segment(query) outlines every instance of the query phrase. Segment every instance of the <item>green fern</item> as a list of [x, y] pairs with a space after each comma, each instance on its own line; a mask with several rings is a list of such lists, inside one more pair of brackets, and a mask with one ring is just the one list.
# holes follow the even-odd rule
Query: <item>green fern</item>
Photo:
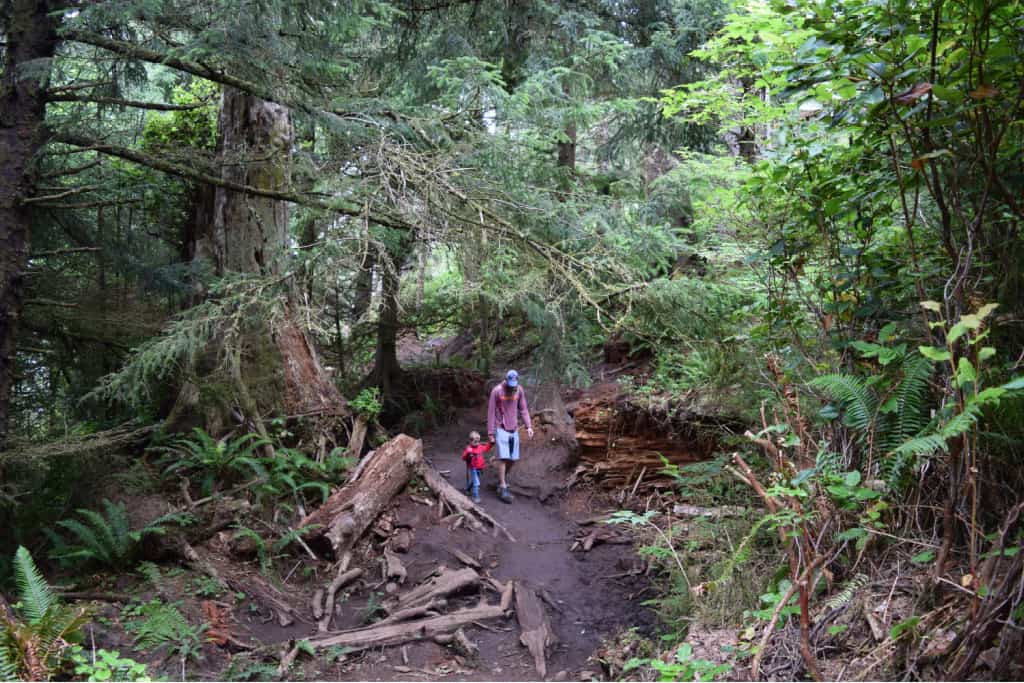
[[820, 376], [812, 380], [810, 385], [824, 391], [841, 406], [844, 413], [844, 424], [859, 432], [866, 434], [873, 426], [874, 416], [877, 410], [878, 404], [877, 397], [873, 395], [864, 379], [846, 374], [837, 373]]
[[10, 681], [18, 679], [17, 665], [10, 657], [7, 649], [0, 641], [0, 680]]
[[20, 597], [22, 613], [30, 624], [38, 624], [57, 603], [57, 598], [36, 566], [28, 550], [20, 546], [15, 553], [14, 568], [15, 581]]
[[154, 600], [131, 610], [136, 617], [125, 622], [125, 630], [133, 634], [135, 646], [146, 649], [158, 647], [165, 644], [177, 644], [192, 637], [196, 632], [178, 608], [179, 603], [165, 604]]
[[87, 622], [85, 610], [69, 608], [61, 603], [36, 566], [29, 552], [23, 547], [19, 547], [15, 555], [14, 564], [15, 581], [19, 595], [19, 618], [0, 617], [0, 677], [7, 679], [49, 680], [62, 664], [70, 644], [79, 639], [82, 626]]
[[115, 569], [119, 569], [129, 565], [134, 560], [139, 542], [146, 534], [164, 534], [166, 525], [173, 523], [183, 525], [194, 522], [194, 517], [187, 513], [173, 513], [160, 517], [139, 530], [132, 530], [125, 505], [103, 499], [104, 515], [89, 509], [76, 510], [82, 519], [69, 519], [60, 521], [56, 524], [70, 533], [75, 542], [70, 544], [52, 532], [48, 534], [53, 544], [52, 557], [59, 560], [83, 562], [93, 562]]
[[858, 573], [844, 584], [843, 588], [824, 603], [829, 610], [837, 609], [850, 603], [858, 592], [869, 583], [869, 578], [866, 574]]
[[57, 525], [69, 531], [78, 543], [69, 545], [70, 551], [58, 557], [81, 561], [93, 561], [102, 565], [116, 569], [127, 565], [133, 557], [140, 534], [131, 532], [125, 504], [116, 504], [104, 499], [105, 515], [92, 510], [80, 509], [76, 510], [85, 522], [74, 519], [60, 520]]
[[893, 393], [893, 411], [885, 415], [885, 424], [880, 430], [881, 439], [880, 445], [887, 453], [904, 442], [920, 434], [928, 424], [927, 407], [929, 396], [929, 383], [935, 367], [922, 355], [907, 359], [899, 365], [904, 376]]

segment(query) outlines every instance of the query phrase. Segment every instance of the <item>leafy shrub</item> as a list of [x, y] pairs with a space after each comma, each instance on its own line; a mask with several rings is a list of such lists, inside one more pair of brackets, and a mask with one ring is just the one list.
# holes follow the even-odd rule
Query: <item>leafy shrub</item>
[[61, 603], [37, 568], [29, 552], [23, 547], [18, 547], [13, 565], [19, 600], [16, 606], [18, 614], [13, 618], [0, 614], [0, 679], [49, 680], [64, 662], [72, 644], [80, 638], [80, 631], [86, 622], [85, 610], [68, 608]]
[[81, 646], [73, 646], [70, 656], [70, 660], [74, 666], [74, 673], [88, 681], [133, 681], [148, 682], [153, 680], [147, 676], [147, 669], [146, 665], [129, 658], [122, 658], [118, 651], [110, 651], [103, 649], [96, 650], [94, 662], [92, 657], [86, 655]]
[[194, 473], [201, 476], [201, 493], [205, 496], [211, 495], [221, 483], [246, 473], [260, 476], [265, 474], [263, 467], [254, 455], [259, 447], [271, 444], [269, 440], [251, 433], [232, 439], [215, 439], [197, 426], [193, 431], [193, 437], [178, 439], [169, 447], [157, 449], [167, 453], [160, 461], [166, 465], [164, 472], [165, 477], [174, 473], [190, 474]]

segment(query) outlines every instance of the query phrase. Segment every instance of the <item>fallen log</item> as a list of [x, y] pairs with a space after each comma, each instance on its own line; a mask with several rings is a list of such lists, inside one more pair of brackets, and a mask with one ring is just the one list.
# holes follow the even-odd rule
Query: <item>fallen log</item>
[[725, 517], [737, 517], [742, 516], [750, 512], [750, 509], [740, 506], [730, 506], [730, 505], [707, 508], [685, 504], [675, 504], [672, 509], [673, 514], [682, 517], [704, 517], [714, 519]]
[[470, 568], [455, 570], [442, 567], [439, 573], [402, 595], [396, 597], [394, 601], [388, 606], [388, 611], [392, 612], [428, 603], [437, 598], [446, 598], [479, 584], [480, 578], [476, 571]]
[[462, 609], [449, 614], [418, 620], [389, 623], [312, 637], [308, 641], [314, 648], [322, 648], [338, 646], [356, 650], [400, 644], [411, 641], [432, 639], [439, 634], [451, 632], [463, 626], [476, 622], [503, 616], [506, 612], [501, 605], [480, 604], [474, 607]]
[[521, 630], [520, 641], [529, 650], [533, 657], [536, 670], [540, 679], [544, 679], [546, 675], [546, 658], [548, 649], [556, 644], [557, 640], [551, 628], [547, 613], [541, 600], [532, 588], [519, 584], [515, 588], [516, 614]]
[[488, 523], [494, 530], [495, 536], [499, 531], [511, 542], [516, 542], [515, 537], [501, 524], [452, 485], [431, 467], [421, 463], [419, 470], [419, 474], [427, 485], [437, 496], [442, 503], [447, 505], [455, 512], [462, 514], [466, 519], [471, 528], [478, 530], [482, 528], [484, 522]]
[[334, 551], [335, 557], [340, 557], [349, 550], [398, 493], [404, 488], [422, 462], [422, 442], [406, 435], [400, 434], [379, 448], [370, 456], [358, 479], [334, 492], [321, 507], [302, 520], [300, 527], [318, 526], [310, 531], [309, 538], [327, 537]]
[[624, 489], [635, 493], [671, 485], [673, 480], [665, 472], [665, 461], [679, 467], [708, 459], [717, 447], [716, 429], [710, 427], [720, 424], [730, 424], [734, 421], [726, 416], [702, 414], [684, 404], [674, 404], [667, 410], [653, 409], [634, 403], [615, 386], [597, 386], [578, 402], [573, 413], [575, 434], [582, 465], [608, 489]]

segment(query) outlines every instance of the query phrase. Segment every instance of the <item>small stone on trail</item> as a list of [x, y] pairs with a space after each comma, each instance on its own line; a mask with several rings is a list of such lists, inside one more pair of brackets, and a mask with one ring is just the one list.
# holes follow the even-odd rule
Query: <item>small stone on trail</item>
[[388, 582], [385, 587], [385, 592], [390, 595], [391, 594], [395, 594], [398, 590], [398, 584], [394, 582]]
[[556, 681], [563, 681], [567, 680], [568, 676], [568, 672], [566, 670], [562, 670], [554, 675], [553, 680]]

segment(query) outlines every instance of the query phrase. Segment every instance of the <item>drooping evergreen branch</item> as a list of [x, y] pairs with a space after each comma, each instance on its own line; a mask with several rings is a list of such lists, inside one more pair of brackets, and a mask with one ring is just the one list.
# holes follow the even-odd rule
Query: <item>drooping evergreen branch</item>
[[208, 105], [204, 102], [189, 104], [172, 104], [153, 102], [148, 102], [109, 97], [79, 95], [51, 94], [46, 97], [48, 102], [76, 102], [106, 104], [124, 107], [164, 111], [184, 111], [198, 109]]
[[263, 99], [308, 109], [296, 103], [281, 102], [278, 96], [268, 88], [242, 78], [237, 77], [220, 70], [193, 61], [178, 58], [161, 51], [142, 47], [129, 42], [112, 39], [95, 32], [80, 30], [68, 30], [62, 35], [65, 39], [95, 46], [123, 56], [151, 63], [165, 65], [220, 84], [240, 89]]
[[242, 193], [279, 200], [363, 219], [367, 218], [372, 222], [387, 227], [403, 230], [410, 230], [414, 227], [406, 222], [392, 216], [375, 213], [368, 215], [364, 208], [327, 201], [303, 193], [265, 189], [233, 182], [222, 178], [209, 171], [188, 167], [133, 149], [70, 133], [62, 132], [53, 136], [53, 141], [81, 148], [86, 148], [107, 155], [116, 157], [176, 176]]

